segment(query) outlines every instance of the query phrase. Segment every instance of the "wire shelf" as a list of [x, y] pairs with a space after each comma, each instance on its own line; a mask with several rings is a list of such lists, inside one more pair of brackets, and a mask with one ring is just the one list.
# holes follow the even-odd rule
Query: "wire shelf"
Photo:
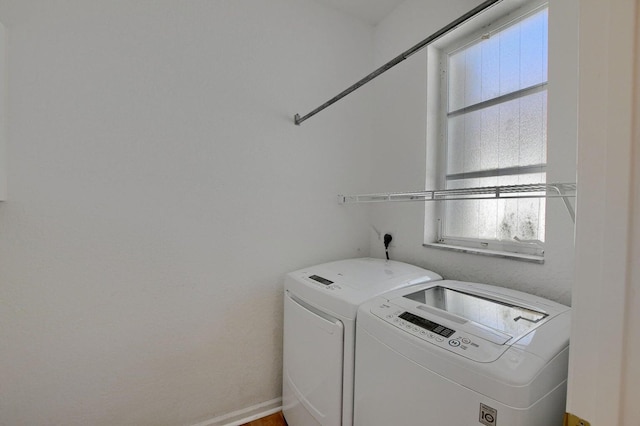
[[577, 187], [576, 183], [552, 183], [548, 184], [533, 184], [498, 186], [440, 190], [432, 190], [408, 192], [398, 192], [352, 195], [338, 195], [338, 200], [340, 204], [353, 203], [397, 202], [404, 201], [429, 201], [462, 200], [502, 199], [511, 198], [556, 198], [575, 197]]
[[530, 184], [467, 188], [459, 189], [431, 190], [408, 192], [398, 192], [352, 195], [338, 195], [339, 204], [357, 203], [402, 202], [412, 201], [417, 202], [454, 200], [480, 200], [503, 199], [546, 198], [562, 198], [571, 218], [575, 223], [575, 211], [567, 199], [576, 196], [577, 187], [576, 183], [549, 183], [545, 184]]

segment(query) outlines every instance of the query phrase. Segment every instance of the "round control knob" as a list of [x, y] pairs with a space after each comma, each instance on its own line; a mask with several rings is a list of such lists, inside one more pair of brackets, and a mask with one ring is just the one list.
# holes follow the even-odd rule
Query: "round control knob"
[[461, 346], [460, 345], [460, 341], [456, 340], [449, 340], [449, 342], [448, 342], [450, 346], [455, 347]]

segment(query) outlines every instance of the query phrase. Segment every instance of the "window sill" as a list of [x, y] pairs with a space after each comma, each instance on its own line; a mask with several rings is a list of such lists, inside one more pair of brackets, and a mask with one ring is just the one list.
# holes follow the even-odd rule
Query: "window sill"
[[544, 264], [544, 256], [539, 256], [526, 254], [507, 252], [492, 250], [459, 246], [437, 243], [424, 243], [423, 247], [433, 248], [452, 251], [471, 254], [487, 256], [508, 259], [527, 262], [540, 264]]

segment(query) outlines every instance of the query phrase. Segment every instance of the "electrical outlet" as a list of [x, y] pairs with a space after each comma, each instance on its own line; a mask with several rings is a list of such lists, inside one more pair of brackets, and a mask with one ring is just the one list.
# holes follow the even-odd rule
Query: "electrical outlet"
[[574, 415], [569, 413], [565, 413], [564, 421], [563, 425], [566, 426], [591, 426], [589, 422]]

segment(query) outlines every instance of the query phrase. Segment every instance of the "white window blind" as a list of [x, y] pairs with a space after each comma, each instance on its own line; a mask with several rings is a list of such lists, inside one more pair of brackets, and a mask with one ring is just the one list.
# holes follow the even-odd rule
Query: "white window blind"
[[[548, 17], [547, 9], [543, 8], [530, 13], [463, 46], [447, 53], [445, 63], [446, 87], [446, 169], [444, 178], [447, 189], [546, 182]], [[545, 227], [545, 201], [542, 197], [533, 199], [448, 201], [444, 203], [442, 242], [492, 248], [503, 250], [537, 254], [541, 251], [541, 244], [520, 244], [518, 240], [544, 241]]]

